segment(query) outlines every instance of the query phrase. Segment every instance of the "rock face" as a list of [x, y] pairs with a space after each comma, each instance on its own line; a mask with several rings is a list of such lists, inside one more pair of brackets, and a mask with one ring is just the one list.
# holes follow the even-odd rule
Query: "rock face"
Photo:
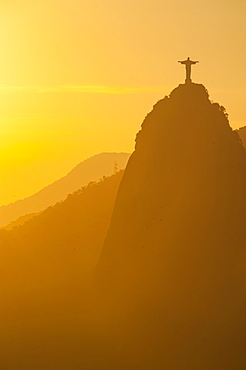
[[[109, 315], [112, 325], [111, 335], [116, 335], [123, 349], [117, 356], [117, 369], [164, 369], [177, 370], [244, 369], [246, 365], [244, 345], [245, 341], [245, 296], [246, 210], [246, 154], [237, 133], [232, 131], [223, 107], [211, 102], [203, 85], [192, 83], [178, 86], [170, 95], [157, 103], [145, 119], [136, 140], [136, 148], [129, 161], [120, 186], [110, 226], [97, 269], [96, 280], [97, 290], [101, 296], [101, 310], [105, 316]], [[106, 325], [110, 329], [109, 321]]]
[[237, 131], [240, 137], [245, 148], [246, 148], [246, 126], [239, 128]]

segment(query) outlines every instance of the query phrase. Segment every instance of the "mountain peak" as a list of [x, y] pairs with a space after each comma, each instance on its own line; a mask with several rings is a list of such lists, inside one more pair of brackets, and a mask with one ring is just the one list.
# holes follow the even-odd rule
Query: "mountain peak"
[[[182, 157], [188, 148], [187, 143], [191, 140], [189, 147], [193, 152], [195, 146], [198, 153], [204, 148], [205, 139], [210, 146], [216, 142], [222, 144], [222, 140], [217, 141], [216, 136], [226, 137], [229, 140], [240, 142], [237, 133], [233, 133], [228, 120], [228, 116], [224, 107], [209, 100], [209, 95], [207, 90], [202, 84], [190, 83], [188, 84], [181, 84], [172, 91], [169, 96], [166, 96], [155, 104], [152, 111], [148, 114], [143, 122], [141, 129], [136, 138], [136, 149], [144, 145], [151, 145], [151, 150], [147, 151], [150, 155], [159, 150], [163, 152], [165, 148], [169, 148], [177, 154], [182, 152]], [[176, 151], [176, 145], [183, 147], [180, 151]], [[162, 146], [165, 142], [165, 147]], [[232, 150], [228, 148], [229, 152]]]
[[[238, 356], [234, 343], [239, 338], [244, 338], [245, 329], [234, 331], [228, 323], [243, 319], [244, 314], [242, 308], [245, 297], [242, 261], [245, 261], [246, 225], [246, 154], [237, 133], [231, 129], [225, 109], [218, 104], [210, 101], [206, 88], [202, 84], [187, 83], [174, 89], [171, 94], [158, 102], [144, 120], [141, 131], [137, 134], [135, 151], [130, 158], [119, 189], [111, 222], [97, 270], [98, 291], [102, 296], [99, 306], [108, 305], [118, 321], [126, 320], [125, 326], [131, 325], [126, 317], [132, 317], [137, 333], [128, 332], [128, 336], [141, 341], [148, 349], [149, 337], [155, 344], [149, 350], [149, 358], [156, 358], [156, 345], [161, 349], [158, 358], [159, 363], [165, 363], [167, 357], [171, 369], [183, 369], [184, 355], [197, 343], [203, 343], [196, 351], [196, 360], [192, 354], [185, 368], [199, 369], [201, 363], [205, 363], [204, 369], [221, 368], [221, 359], [215, 348], [221, 347], [226, 354], [226, 348], [231, 347], [234, 352], [230, 363], [224, 358], [222, 368], [234, 369]], [[151, 362], [146, 366], [136, 366], [136, 368], [154, 368]], [[170, 345], [169, 338], [176, 332], [175, 341]], [[180, 330], [180, 322], [190, 323]], [[157, 340], [155, 330], [158, 326], [159, 336]], [[174, 357], [169, 357], [168, 353], [175, 353]], [[223, 328], [223, 339], [219, 328]]]
[[176, 99], [180, 97], [195, 98], [199, 97], [199, 98], [203, 97], [205, 99], [209, 99], [209, 95], [207, 90], [203, 84], [201, 84], [190, 82], [192, 83], [181, 84], [172, 91], [170, 95], [171, 98], [176, 98]]

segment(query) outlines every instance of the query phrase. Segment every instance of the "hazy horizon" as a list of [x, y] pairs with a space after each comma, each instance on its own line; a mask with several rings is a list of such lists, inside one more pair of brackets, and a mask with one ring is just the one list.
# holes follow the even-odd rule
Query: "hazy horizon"
[[0, 204], [0, 272], [1, 310], [0, 369], [8, 370], [246, 370], [246, 325], [245, 316], [246, 294], [246, 109], [246, 53], [245, 0], [1, 0], [0, 5], [0, 175], [1, 181]]
[[209, 90], [211, 99], [223, 105], [229, 114], [232, 127], [237, 128], [246, 124], [244, 102], [246, 94], [245, 87], [246, 78], [245, 73], [246, 56], [242, 46], [245, 42], [245, 2], [238, 0], [217, 1], [145, 0], [115, 0], [71, 1], [55, 0], [9, 0], [0, 2], [0, 16], [2, 28], [0, 39], [1, 58], [0, 71], [0, 148], [1, 204], [5, 204], [32, 194], [61, 177], [81, 161], [101, 152], [133, 152], [135, 136], [145, 116], [157, 101], [170, 93], [175, 87], [184, 82], [184, 72], [178, 61], [190, 57], [200, 61], [193, 72], [193, 80], [203, 84]]

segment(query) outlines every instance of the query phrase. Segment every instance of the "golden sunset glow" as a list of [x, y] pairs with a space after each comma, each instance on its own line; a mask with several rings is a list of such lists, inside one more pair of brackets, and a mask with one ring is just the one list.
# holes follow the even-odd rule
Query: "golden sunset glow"
[[139, 129], [142, 121], [155, 102], [170, 92], [172, 88], [184, 82], [184, 69], [176, 62], [189, 56], [201, 61], [193, 70], [193, 80], [208, 87], [212, 101], [218, 101], [226, 107], [233, 128], [244, 126], [246, 122], [244, 103], [246, 95], [245, 87], [246, 77], [245, 71], [246, 55], [244, 47], [246, 39], [245, 20], [245, 2], [240, 0], [199, 1], [135, 0], [7, 0], [0, 2], [0, 162], [1, 186], [0, 204], [5, 204], [30, 195], [62, 176], [81, 161], [97, 153], [115, 151], [132, 152], [136, 133]]
[[246, 370], [246, 324], [245, 320], [246, 282], [246, 72], [246, 0], [0, 0], [0, 314], [0, 370]]

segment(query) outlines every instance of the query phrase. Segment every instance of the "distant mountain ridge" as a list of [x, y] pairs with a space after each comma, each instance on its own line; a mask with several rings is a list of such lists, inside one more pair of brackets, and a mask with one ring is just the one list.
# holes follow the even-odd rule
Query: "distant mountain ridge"
[[5, 229], [3, 230], [10, 231], [15, 227], [24, 225], [24, 223], [42, 213], [42, 210], [41, 212], [35, 213], [26, 214], [17, 218], [16, 220], [12, 221], [7, 225], [3, 227], [0, 228], [0, 230]]
[[32, 196], [8, 205], [0, 207], [0, 227], [7, 225], [18, 218], [27, 214], [37, 213], [54, 204], [65, 199], [67, 195], [77, 190], [91, 181], [97, 181], [104, 176], [108, 176], [113, 175], [115, 163], [119, 170], [124, 169], [130, 155], [129, 153], [100, 153], [80, 163], [65, 176], [44, 188]]

